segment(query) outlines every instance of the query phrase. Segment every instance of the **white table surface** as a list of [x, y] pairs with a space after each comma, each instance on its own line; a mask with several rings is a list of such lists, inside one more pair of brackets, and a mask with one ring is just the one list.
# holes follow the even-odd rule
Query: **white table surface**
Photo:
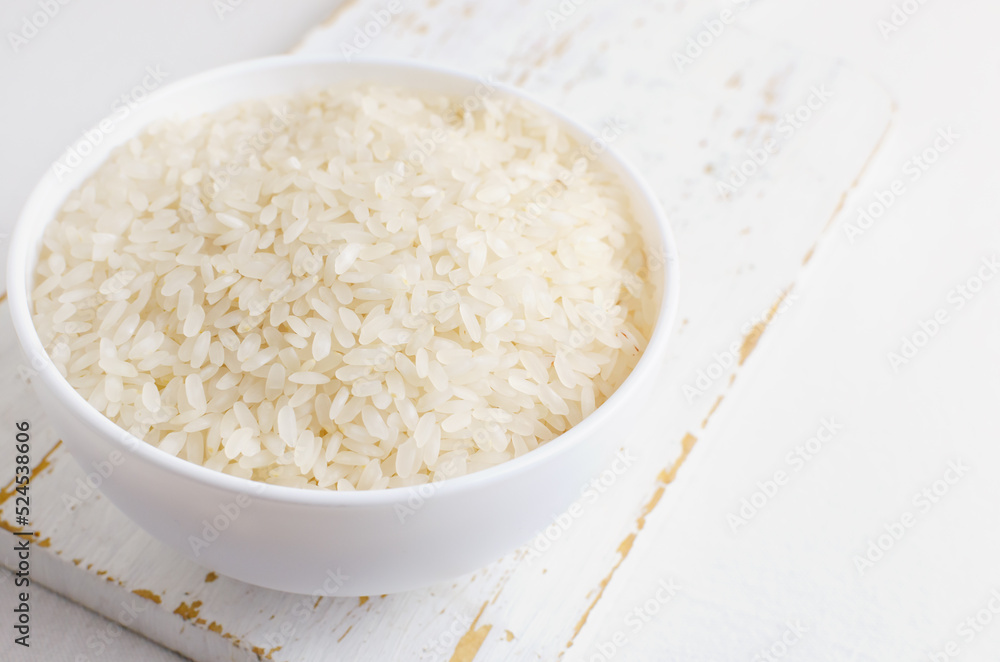
[[[843, 232], [828, 233], [805, 272], [802, 298], [768, 330], [768, 358], [739, 379], [754, 382], [753, 394], [727, 404], [712, 422], [716, 443], [685, 471], [684, 494], [666, 515], [669, 524], [633, 553], [634, 568], [643, 568], [642, 555], [667, 554], [675, 567], [699, 568], [698, 577], [677, 579], [702, 591], [688, 598], [685, 612], [669, 611], [631, 638], [636, 650], [654, 651], [670, 640], [685, 640], [691, 659], [751, 659], [785, 634], [769, 625], [755, 640], [726, 638], [732, 622], [800, 620], [805, 631], [785, 659], [926, 659], [953, 639], [959, 652], [947, 659], [996, 660], [1000, 653], [1000, 623], [991, 622], [969, 638], [960, 627], [990, 605], [991, 590], [1000, 588], [1000, 487], [995, 479], [1000, 460], [996, 428], [1000, 316], [1000, 278], [959, 309], [950, 293], [977, 271], [981, 259], [1000, 254], [1000, 202], [996, 190], [1000, 136], [996, 122], [1000, 57], [994, 35], [1000, 8], [985, 1], [926, 2], [901, 29], [884, 39], [877, 22], [890, 17], [894, 2], [758, 0], [739, 19], [742, 28], [812, 50], [840, 56], [877, 77], [901, 109], [875, 160], [832, 222], [842, 227], [904, 172], [904, 162], [931, 145], [938, 130], [951, 126], [959, 137], [953, 147], [891, 206], [890, 210], [852, 244]], [[175, 78], [236, 59], [284, 51], [330, 10], [328, 2], [297, 3], [294, 7], [246, 1], [220, 23], [209, 2], [182, 1], [159, 6], [106, 0], [69, 5], [16, 55], [0, 47], [0, 80], [6, 95], [0, 111], [4, 153], [0, 160], [0, 225], [9, 227], [28, 188], [67, 143], [108, 111], [121, 90], [137, 83], [145, 67], [159, 64]], [[23, 659], [75, 659], [100, 618], [48, 594], [37, 603], [36, 634], [51, 633], [54, 655]], [[642, 605], [651, 582], [638, 571], [616, 577], [607, 613], [593, 612], [603, 625], [588, 644], [612, 641], [627, 615], [621, 605]], [[940, 308], [948, 310], [949, 323], [911, 362], [894, 372], [885, 356]], [[726, 517], [779, 469], [792, 475], [787, 485], [735, 534]], [[844, 430], [799, 471], [784, 456], [813, 433], [820, 413], [843, 423]], [[854, 558], [908, 510], [916, 521], [873, 568], [858, 572]], [[123, 634], [101, 659], [178, 659], [139, 638]], [[971, 467], [927, 512], [914, 495], [944, 476], [953, 460]], [[14, 26], [37, 5], [18, 0], [0, 8], [0, 26]], [[721, 604], [711, 579], [740, 586], [731, 603]], [[757, 440], [782, 438], [781, 452], [758, 452]], [[790, 548], [809, 560], [792, 566], [783, 559]], [[912, 633], [906, 642], [879, 637], [883, 632]], [[696, 651], [719, 650], [717, 658]]]

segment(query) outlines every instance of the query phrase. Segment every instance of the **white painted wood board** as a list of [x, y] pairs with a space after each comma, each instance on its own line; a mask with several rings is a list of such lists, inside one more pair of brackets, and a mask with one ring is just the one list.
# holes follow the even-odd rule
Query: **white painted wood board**
[[[768, 360], [767, 340], [755, 351], [763, 325], [755, 324], [783, 295], [794, 312], [812, 251], [885, 135], [892, 112], [891, 102], [873, 81], [835, 61], [798, 52], [754, 37], [732, 24], [684, 73], [676, 70], [672, 57], [712, 14], [642, 3], [625, 12], [611, 2], [589, 2], [552, 27], [542, 7], [443, 2], [409, 6], [364, 50], [363, 55], [410, 58], [448, 64], [522, 86], [593, 127], [619, 115], [630, 127], [616, 145], [647, 177], [673, 221], [682, 253], [682, 311], [658, 389], [658, 408], [649, 411], [637, 436], [621, 442], [640, 460], [535, 560], [525, 547], [471, 575], [426, 590], [372, 599], [311, 599], [252, 587], [223, 577], [207, 581], [206, 572], [145, 535], [97, 493], [69, 512], [61, 496], [73, 492], [84, 473], [60, 446], [53, 451], [32, 485], [34, 526], [40, 533], [33, 555], [34, 579], [113, 619], [130, 607], [139, 612], [130, 627], [196, 660], [448, 659], [461, 660], [574, 658], [600, 642], [602, 614], [628, 608], [619, 577], [627, 573], [629, 585], [654, 586], [662, 561], [657, 552], [682, 510], [682, 493], [665, 487], [685, 440], [699, 439], [692, 458], [727, 440], [705, 423], [725, 394], [719, 414], [758, 388], [750, 377], [733, 378]], [[302, 53], [335, 52], [382, 6], [377, 2], [351, 3], [301, 44]], [[44, 429], [44, 414], [17, 374], [17, 361], [6, 361], [0, 374], [3, 430], [17, 417], [28, 417], [36, 429]], [[723, 200], [717, 190], [718, 176], [745, 159], [772, 134], [781, 146], [737, 194]], [[803, 105], [820, 84], [833, 95], [790, 136], [778, 129], [779, 118]], [[701, 395], [689, 402], [683, 391], [736, 343], [735, 358]], [[5, 356], [17, 356], [4, 305], [0, 341]], [[40, 458], [56, 440], [41, 432], [34, 437], [34, 458]], [[10, 523], [10, 501], [0, 504], [0, 520]]]

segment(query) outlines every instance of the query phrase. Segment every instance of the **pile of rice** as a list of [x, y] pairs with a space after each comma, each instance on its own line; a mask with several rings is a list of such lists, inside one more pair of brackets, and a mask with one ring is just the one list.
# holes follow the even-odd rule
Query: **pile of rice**
[[159, 122], [117, 150], [66, 203], [45, 234], [33, 295], [35, 324], [59, 371], [84, 398], [122, 428], [172, 455], [228, 474], [281, 485], [347, 490], [415, 485], [480, 470], [525, 454], [584, 419], [624, 381], [645, 347], [656, 313], [651, 287], [640, 282], [646, 259], [620, 183], [549, 117], [513, 98], [487, 98], [470, 110], [468, 100], [372, 86], [249, 102], [183, 122]]

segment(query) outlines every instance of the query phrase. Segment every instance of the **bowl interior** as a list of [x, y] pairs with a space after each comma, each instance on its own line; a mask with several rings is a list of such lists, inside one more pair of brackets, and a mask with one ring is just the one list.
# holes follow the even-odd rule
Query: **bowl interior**
[[255, 497], [309, 503], [384, 503], [407, 500], [413, 487], [364, 492], [317, 491], [258, 483], [207, 469], [172, 456], [130, 436], [95, 409], [60, 376], [39, 339], [32, 322], [30, 296], [45, 227], [57, 215], [69, 193], [83, 184], [114, 150], [156, 119], [191, 117], [249, 99], [303, 92], [323, 86], [368, 83], [404, 87], [460, 97], [472, 104], [493, 94], [513, 95], [528, 101], [555, 118], [583, 145], [591, 145], [596, 158], [619, 176], [631, 199], [632, 212], [642, 234], [651, 265], [645, 278], [654, 286], [660, 308], [652, 337], [634, 370], [612, 396], [584, 421], [530, 453], [483, 471], [442, 481], [442, 491], [462, 488], [480, 481], [500, 480], [507, 473], [550, 454], [562, 452], [598, 418], [610, 415], [617, 401], [627, 398], [642, 374], [657, 370], [677, 308], [677, 260], [673, 237], [654, 195], [639, 175], [593, 132], [522, 92], [490, 80], [433, 66], [387, 61], [346, 62], [330, 58], [277, 57], [247, 62], [198, 75], [159, 90], [115, 125], [92, 149], [78, 158], [70, 169], [50, 169], [29, 197], [11, 239], [8, 267], [8, 293], [15, 329], [24, 348], [48, 388], [86, 424], [121, 446], [125, 452], [139, 455], [183, 475], [241, 493], [255, 493]]

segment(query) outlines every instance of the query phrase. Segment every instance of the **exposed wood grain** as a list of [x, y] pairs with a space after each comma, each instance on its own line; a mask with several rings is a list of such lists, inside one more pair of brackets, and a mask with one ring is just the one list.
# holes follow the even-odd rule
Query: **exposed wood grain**
[[636, 521], [635, 531], [631, 532], [619, 545], [617, 550], [620, 557], [608, 574], [599, 584], [595, 596], [586, 609], [574, 628], [573, 633], [561, 654], [573, 646], [574, 641], [588, 621], [590, 614], [601, 599], [614, 574], [625, 560], [632, 548], [636, 538], [645, 527], [646, 519], [661, 501], [667, 486], [674, 480], [678, 471], [688, 457], [697, 442], [697, 438], [688, 432], [681, 441], [682, 451], [671, 467], [662, 470], [657, 477], [655, 490], [649, 500], [642, 506], [640, 514]]
[[716, 399], [711, 408], [706, 415], [701, 424], [702, 429], [706, 428], [712, 416], [718, 408], [724, 399], [724, 395], [719, 395]]
[[484, 602], [478, 613], [467, 631], [458, 642], [449, 662], [471, 662], [476, 656], [492, 628], [492, 625], [485, 625], [476, 627], [488, 603]]
[[767, 317], [763, 320], [756, 323], [746, 335], [740, 348], [739, 365], [742, 366], [756, 347], [758, 342], [770, 323], [774, 318], [779, 307], [787, 295], [787, 289], [777, 299], [772, 306]]

